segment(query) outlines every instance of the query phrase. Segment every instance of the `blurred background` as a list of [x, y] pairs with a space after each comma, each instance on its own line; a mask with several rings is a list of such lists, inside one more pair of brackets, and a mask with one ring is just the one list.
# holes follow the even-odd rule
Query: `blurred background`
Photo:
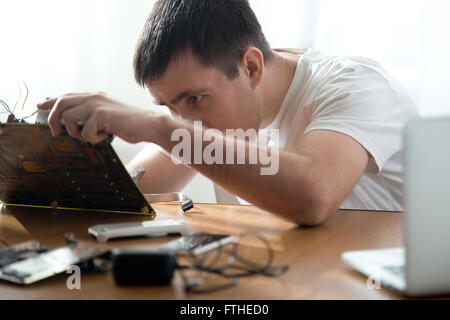
[[[120, 100], [142, 108], [160, 112], [167, 112], [164, 108], [153, 105], [151, 97], [135, 83], [132, 70], [132, 56], [138, 34], [154, 4], [153, 0], [38, 0], [0, 0], [0, 98], [14, 107], [19, 95], [18, 81], [24, 80], [29, 88], [29, 98], [23, 113], [27, 115], [33, 113], [37, 102], [69, 92], [84, 92], [103, 91]], [[424, 117], [450, 115], [450, 1], [446, 0], [281, 0], [273, 1], [249, 0], [272, 47], [279, 48], [311, 48], [339, 55], [367, 56], [380, 62], [407, 89]], [[215, 202], [212, 183], [200, 175], [184, 191], [197, 202]], [[123, 161], [127, 164], [146, 144], [130, 145], [118, 140], [114, 144]], [[0, 120], [5, 121], [5, 115], [0, 115]]]

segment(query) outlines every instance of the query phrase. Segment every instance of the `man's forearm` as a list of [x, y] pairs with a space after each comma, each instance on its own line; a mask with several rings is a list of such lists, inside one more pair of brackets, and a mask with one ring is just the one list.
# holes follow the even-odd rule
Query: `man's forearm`
[[[221, 134], [215, 134], [214, 140], [218, 145], [222, 145], [224, 150], [232, 144], [235, 151], [245, 149], [245, 164], [217, 164], [209, 165], [203, 162], [199, 163], [195, 161], [193, 153], [189, 165], [196, 170], [224, 188], [255, 205], [301, 224], [314, 224], [321, 223], [328, 215], [328, 207], [324, 200], [324, 185], [323, 180], [309, 159], [294, 153], [275, 150], [270, 151], [267, 146], [251, 142], [229, 138]], [[205, 130], [188, 122], [165, 117], [159, 119], [157, 123], [153, 125], [150, 139], [170, 153], [180, 141], [172, 141], [172, 133], [179, 129], [189, 132], [191, 137], [203, 136]], [[260, 155], [260, 151], [267, 152], [279, 152], [279, 168], [278, 173], [271, 175], [260, 174], [265, 167], [259, 160], [256, 164], [250, 164], [249, 156], [253, 151]], [[201, 150], [204, 150], [211, 142], [201, 139]], [[191, 139], [191, 151], [199, 147], [193, 139]]]

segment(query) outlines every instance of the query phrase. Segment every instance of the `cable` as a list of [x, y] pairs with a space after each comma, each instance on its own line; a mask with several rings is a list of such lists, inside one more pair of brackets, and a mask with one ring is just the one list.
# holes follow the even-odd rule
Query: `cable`
[[[268, 240], [259, 234], [253, 233], [238, 236], [235, 242], [227, 245], [219, 246], [216, 250], [197, 256], [188, 250], [181, 251], [176, 254], [154, 251], [124, 250], [114, 250], [104, 257], [99, 257], [87, 265], [88, 270], [102, 272], [112, 271], [117, 285], [161, 285], [170, 283], [176, 270], [178, 271], [184, 284], [184, 289], [186, 293], [206, 294], [221, 291], [236, 286], [241, 278], [259, 275], [270, 277], [280, 277], [290, 268], [287, 264], [274, 265], [274, 252]], [[243, 237], [253, 236], [264, 244], [267, 255], [267, 260], [260, 264], [250, 260], [239, 253]], [[68, 246], [76, 247], [80, 245], [79, 241], [71, 234], [66, 234], [65, 238]], [[182, 256], [190, 262], [186, 265], [180, 265], [176, 259]], [[220, 264], [222, 258], [226, 258], [224, 263]], [[195, 272], [189, 276], [188, 272]]]
[[2, 100], [0, 100], [0, 104], [3, 106], [6, 111], [7, 112], [2, 112], [2, 114], [7, 113], [11, 114], [12, 113], [7, 103]]
[[6, 242], [0, 239], [0, 245], [1, 245], [6, 248], [10, 247], [10, 245]]
[[[191, 266], [180, 266], [179, 270], [185, 285], [186, 292], [191, 293], [200, 293], [198, 294], [217, 292], [237, 285], [239, 278], [247, 277], [257, 275], [261, 275], [269, 277], [278, 277], [284, 274], [289, 268], [288, 264], [273, 265], [274, 259], [274, 252], [268, 240], [262, 236], [256, 233], [242, 235], [237, 237], [237, 241], [230, 245], [232, 246], [231, 250], [221, 246], [216, 250], [216, 255], [211, 263], [205, 266], [205, 262], [211, 253], [206, 254], [198, 257], [193, 255], [188, 251], [183, 251], [187, 256]], [[239, 248], [242, 238], [247, 236], [254, 236], [259, 240], [264, 243], [268, 253], [267, 261], [263, 264], [257, 264], [243, 257], [239, 253]], [[216, 275], [229, 281], [231, 283], [214, 287], [210, 289], [199, 289], [200, 286], [207, 282], [209, 276], [202, 276], [202, 272], [212, 275]], [[194, 280], [190, 279], [186, 276], [185, 271], [190, 269], [196, 271], [199, 277]], [[227, 254], [228, 258], [225, 264], [218, 266], [214, 266], [220, 259], [223, 253]]]
[[21, 110], [23, 114], [25, 104], [26, 104], [28, 97], [29, 93], [29, 89], [25, 81], [22, 80], [18, 82], [19, 92], [19, 96], [14, 107], [14, 108], [11, 113], [14, 114], [15, 111], [22, 97], [22, 86], [21, 88], [20, 84], [23, 84], [25, 88], [26, 93], [23, 101]]
[[30, 115], [22, 117], [23, 118], [16, 118], [15, 114], [14, 114], [22, 98], [22, 88], [20, 85], [22, 83], [25, 89], [25, 95], [22, 104], [21, 111], [23, 115], [24, 111], [25, 105], [28, 99], [29, 93], [29, 89], [25, 81], [23, 81], [23, 80], [18, 82], [19, 88], [19, 96], [13, 109], [14, 110], [11, 110], [7, 103], [2, 100], [0, 100], [0, 104], [3, 106], [6, 111], [7, 112], [1, 112], [0, 114], [9, 114], [8, 121], [6, 122], [10, 123], [14, 122], [15, 123], [25, 123], [25, 120], [30, 118], [37, 114], [40, 110], [37, 110]]
[[[23, 81], [22, 79], [21, 84], [22, 82], [26, 90], [26, 94], [22, 105], [22, 113], [24, 112], [24, 108], [26, 103], [28, 99], [29, 93], [29, 89], [25, 81]], [[25, 119], [24, 117], [23, 119]]]
[[23, 121], [32, 117], [38, 113], [39, 111], [40, 110], [36, 110], [35, 112], [28, 116], [22, 118], [21, 121]]

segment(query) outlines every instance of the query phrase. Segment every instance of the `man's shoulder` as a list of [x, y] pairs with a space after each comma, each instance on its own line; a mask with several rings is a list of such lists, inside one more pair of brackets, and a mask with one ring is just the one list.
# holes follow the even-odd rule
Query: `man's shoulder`
[[380, 63], [373, 59], [368, 57], [333, 54], [328, 52], [315, 50], [309, 50], [303, 56], [302, 60], [304, 72], [308, 81], [313, 85], [315, 84], [325, 89], [329, 83], [335, 87], [339, 85], [342, 89], [364, 86], [370, 87], [374, 84], [384, 85], [391, 88], [395, 82], [392, 77]]

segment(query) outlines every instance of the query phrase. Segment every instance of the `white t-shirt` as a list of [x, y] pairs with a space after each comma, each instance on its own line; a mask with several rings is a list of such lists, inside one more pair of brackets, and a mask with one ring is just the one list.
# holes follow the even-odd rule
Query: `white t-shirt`
[[[369, 163], [360, 180], [340, 208], [344, 209], [393, 211], [403, 211], [403, 198], [402, 131], [406, 121], [419, 117], [414, 104], [398, 83], [377, 63], [367, 58], [355, 57], [331, 56], [318, 51], [308, 50], [300, 60], [293, 80], [277, 117], [267, 129], [280, 129], [280, 149], [288, 151], [305, 134], [314, 130], [326, 130], [344, 133], [357, 141], [372, 155]], [[238, 203], [233, 200], [243, 201], [220, 188], [216, 187], [216, 194], [219, 202]]]

